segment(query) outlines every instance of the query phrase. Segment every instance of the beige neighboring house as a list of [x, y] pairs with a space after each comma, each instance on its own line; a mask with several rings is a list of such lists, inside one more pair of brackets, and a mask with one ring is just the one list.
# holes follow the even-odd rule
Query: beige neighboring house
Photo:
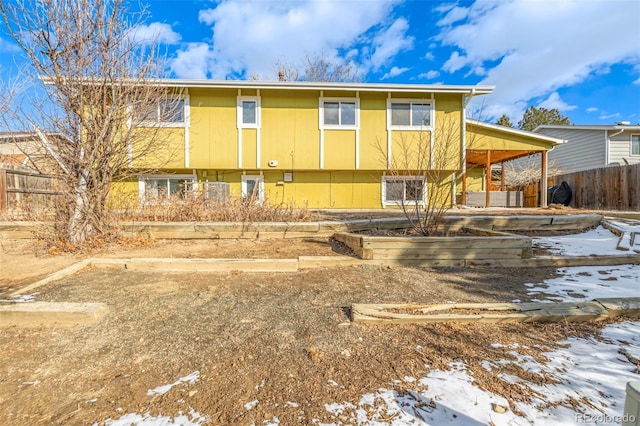
[[29, 170], [46, 174], [53, 170], [51, 160], [39, 140], [36, 132], [0, 132], [0, 168]]
[[605, 167], [640, 163], [640, 124], [632, 125], [628, 122], [620, 122], [613, 125], [540, 125], [533, 132], [543, 135], [566, 140], [564, 144], [558, 145], [552, 150], [548, 152], [548, 161], [564, 173], [569, 173]]

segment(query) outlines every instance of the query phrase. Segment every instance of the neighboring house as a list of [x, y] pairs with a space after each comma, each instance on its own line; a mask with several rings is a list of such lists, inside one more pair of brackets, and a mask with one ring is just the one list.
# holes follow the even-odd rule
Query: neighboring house
[[[30, 170], [40, 173], [48, 173], [55, 169], [55, 163], [47, 154], [35, 132], [0, 132], [0, 165], [6, 168], [16, 168], [26, 170]], [[59, 137], [55, 134], [49, 132], [48, 137]]]
[[543, 135], [564, 139], [566, 143], [553, 149], [548, 155], [549, 161], [553, 161], [555, 167], [563, 173], [568, 173], [611, 166], [640, 163], [640, 125], [631, 125], [625, 122], [612, 125], [542, 125], [536, 128], [534, 132]]
[[[162, 80], [159, 84], [181, 94], [152, 107], [145, 115], [150, 117], [148, 125], [166, 127], [167, 149], [173, 152], [168, 162], [155, 165], [160, 173], [140, 174], [138, 181], [113, 184], [116, 192], [135, 192], [143, 203], [153, 202], [157, 197], [175, 195], [184, 196], [196, 187], [216, 196], [229, 193], [238, 196], [255, 195], [261, 201], [267, 199], [273, 203], [290, 202], [311, 208], [379, 208], [406, 203], [425, 204], [425, 194], [430, 185], [418, 171], [406, 169], [400, 177], [391, 172], [391, 165], [403, 146], [428, 139], [432, 150], [438, 150], [446, 139], [450, 148], [449, 160], [441, 170], [451, 176], [447, 184], [458, 199], [463, 199], [466, 188], [482, 190], [485, 182], [483, 168], [517, 157], [548, 151], [561, 140], [466, 119], [465, 107], [473, 96], [492, 93], [492, 86], [469, 86], [299, 82]], [[130, 166], [142, 170], [154, 164], [133, 162]]]

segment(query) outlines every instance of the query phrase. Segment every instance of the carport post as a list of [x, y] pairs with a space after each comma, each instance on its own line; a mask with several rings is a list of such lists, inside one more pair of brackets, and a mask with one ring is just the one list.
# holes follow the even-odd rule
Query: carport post
[[491, 182], [492, 178], [491, 169], [491, 151], [487, 149], [486, 156], [486, 172], [485, 181], [486, 179], [485, 190], [486, 195], [485, 206], [486, 208], [490, 207], [490, 202]]
[[541, 169], [540, 192], [540, 208], [547, 208], [547, 151], [544, 149], [541, 153]]

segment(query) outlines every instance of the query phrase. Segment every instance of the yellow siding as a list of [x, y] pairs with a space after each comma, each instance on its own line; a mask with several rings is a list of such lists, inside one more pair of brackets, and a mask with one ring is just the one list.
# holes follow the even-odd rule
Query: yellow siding
[[386, 169], [387, 148], [386, 113], [386, 99], [385, 94], [371, 93], [362, 93], [360, 97], [360, 139], [359, 143], [360, 155], [360, 169], [365, 170], [377, 170]]
[[381, 175], [377, 173], [361, 172], [357, 173], [349, 172], [332, 172], [331, 177], [331, 204], [337, 208], [381, 208], [381, 189], [380, 185]]
[[324, 130], [324, 168], [332, 170], [355, 170], [355, 158], [356, 134], [355, 130]]
[[125, 209], [138, 207], [139, 203], [139, 198], [138, 180], [127, 180], [129, 181], [115, 182], [112, 183], [106, 205], [108, 208]]
[[278, 162], [276, 169], [285, 169], [310, 170], [319, 169], [319, 159], [320, 145], [318, 105], [319, 101], [319, 92], [265, 91], [261, 95], [262, 113], [261, 146], [261, 166], [266, 168], [269, 161], [274, 160]]
[[241, 129], [242, 133], [242, 164], [243, 168], [256, 168], [257, 138], [257, 129]]
[[190, 89], [190, 113], [191, 117], [190, 134], [190, 159], [189, 166], [195, 168], [218, 168], [223, 169], [236, 168], [238, 164], [238, 151], [237, 146], [238, 138], [236, 114], [237, 96], [237, 90], [218, 90]]
[[[277, 171], [263, 172], [265, 198], [269, 204], [282, 204], [313, 208], [381, 208], [381, 198], [380, 188], [381, 174], [377, 172], [330, 171], [293, 172], [293, 182], [284, 182], [284, 172]], [[218, 172], [217, 181], [229, 183], [231, 195], [235, 197], [240, 196], [242, 172]], [[206, 180], [215, 181], [215, 171], [208, 171]], [[247, 171], [246, 175], [260, 175], [255, 171]]]
[[435, 141], [434, 168], [444, 170], [460, 170], [462, 167], [462, 137], [462, 97], [458, 94], [441, 94], [436, 97], [436, 116]]
[[[184, 148], [185, 128], [162, 128], [153, 134], [157, 138], [159, 142], [155, 146], [162, 146], [162, 149], [156, 149], [144, 155], [143, 157], [135, 158], [139, 155], [136, 147], [133, 148], [134, 156], [134, 160], [132, 164], [132, 168], [184, 168]], [[139, 129], [144, 133], [145, 129]]]
[[392, 168], [403, 171], [408, 170], [425, 170], [429, 168], [429, 156], [431, 140], [429, 131], [402, 131], [394, 130], [392, 133]]
[[484, 190], [484, 169], [480, 167], [476, 167], [467, 169], [467, 175], [466, 184], [467, 192], [476, 192]]

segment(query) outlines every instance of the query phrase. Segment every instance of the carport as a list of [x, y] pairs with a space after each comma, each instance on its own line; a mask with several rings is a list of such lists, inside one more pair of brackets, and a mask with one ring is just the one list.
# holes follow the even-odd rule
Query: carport
[[517, 159], [534, 155], [539, 158], [540, 166], [540, 180], [541, 184], [540, 207], [547, 207], [547, 175], [548, 165], [547, 152], [557, 145], [564, 142], [564, 140], [529, 132], [475, 120], [466, 120], [466, 135], [465, 166], [462, 176], [462, 205], [467, 204], [467, 181], [468, 175], [467, 170], [475, 167], [484, 169], [485, 207], [491, 207], [492, 165], [501, 164], [501, 176], [500, 191], [505, 191], [505, 163]]

